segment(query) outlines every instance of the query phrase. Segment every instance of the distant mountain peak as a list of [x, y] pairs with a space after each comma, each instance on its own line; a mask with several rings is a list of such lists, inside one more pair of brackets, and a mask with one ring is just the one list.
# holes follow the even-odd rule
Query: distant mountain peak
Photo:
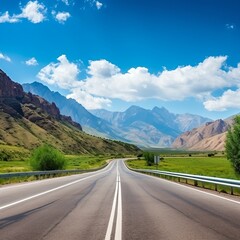
[[129, 107], [125, 112], [132, 112], [142, 110], [146, 110], [144, 109], [143, 108], [136, 105], [133, 105]]

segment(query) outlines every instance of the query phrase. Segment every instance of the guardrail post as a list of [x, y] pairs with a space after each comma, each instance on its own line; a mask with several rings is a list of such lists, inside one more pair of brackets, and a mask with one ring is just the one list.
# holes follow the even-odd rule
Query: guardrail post
[[217, 184], [215, 184], [215, 191], [218, 191], [217, 186]]
[[233, 195], [233, 187], [231, 187], [231, 195]]
[[198, 181], [196, 180], [194, 180], [194, 186], [198, 186]]

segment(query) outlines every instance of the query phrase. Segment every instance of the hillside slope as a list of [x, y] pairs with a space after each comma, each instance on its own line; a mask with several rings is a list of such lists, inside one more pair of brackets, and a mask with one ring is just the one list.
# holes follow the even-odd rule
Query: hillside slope
[[200, 116], [188, 114], [176, 114], [170, 113], [167, 109], [155, 107], [151, 110], [149, 110], [136, 106], [132, 106], [124, 112], [110, 112], [106, 110], [97, 110], [90, 112], [85, 109], [81, 104], [72, 99], [68, 99], [57, 92], [53, 92], [49, 88], [38, 82], [36, 82], [29, 84], [23, 84], [24, 90], [40, 96], [51, 102], [54, 102], [63, 114], [71, 116], [73, 120], [81, 124], [84, 130], [91, 134], [132, 143], [140, 146], [149, 147], [169, 147], [177, 136], [186, 130], [192, 129], [193, 127], [197, 127], [211, 119], [204, 118]]
[[59, 110], [53, 102], [51, 104], [44, 99], [33, 94], [24, 92], [21, 85], [12, 81], [4, 72], [0, 70], [0, 144], [3, 144], [17, 146], [21, 146], [27, 149], [32, 149], [41, 144], [46, 143], [50, 144], [66, 153], [80, 153], [103, 154], [116, 154], [121, 153], [126, 154], [135, 153], [139, 151], [137, 147], [127, 144], [99, 138], [91, 136], [83, 132], [80, 124], [73, 122], [71, 118], [61, 115]]
[[123, 141], [128, 141], [121, 136], [121, 131], [112, 127], [112, 125], [103, 119], [97, 117], [88, 111], [80, 104], [76, 100], [72, 99], [68, 99], [60, 94], [61, 93], [51, 91], [49, 88], [42, 84], [37, 82], [34, 82], [30, 84], [23, 84], [23, 88], [25, 92], [29, 92], [33, 94], [37, 95], [45, 99], [50, 102], [54, 102], [59, 109], [62, 114], [66, 115], [71, 117], [75, 122], [80, 123], [84, 131], [91, 134], [107, 138], [115, 139]]
[[195, 150], [212, 150], [223, 151], [225, 143], [226, 135], [227, 130], [228, 130], [232, 123], [232, 121], [225, 121], [220, 119], [213, 122], [209, 122], [198, 128], [193, 129], [192, 131], [188, 131], [179, 136], [173, 143], [172, 146], [173, 148], [177, 148]]

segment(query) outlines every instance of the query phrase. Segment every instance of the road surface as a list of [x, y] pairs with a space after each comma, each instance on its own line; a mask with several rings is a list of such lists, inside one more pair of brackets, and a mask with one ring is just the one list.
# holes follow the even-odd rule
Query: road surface
[[179, 240], [206, 240], [240, 239], [240, 201], [223, 198], [179, 184], [133, 172], [127, 169], [122, 160], [115, 160], [104, 169], [97, 172], [70, 176], [8, 186], [0, 188], [0, 240], [34, 240], [38, 239], [49, 240], [108, 240], [112, 239], [119, 240]]

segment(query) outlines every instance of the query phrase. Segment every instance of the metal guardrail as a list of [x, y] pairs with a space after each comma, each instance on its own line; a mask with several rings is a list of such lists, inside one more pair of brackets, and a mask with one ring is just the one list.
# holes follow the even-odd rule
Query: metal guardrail
[[218, 188], [218, 185], [226, 186], [231, 188], [231, 194], [233, 194], [233, 188], [239, 188], [240, 190], [240, 182], [239, 180], [220, 178], [213, 177], [198, 175], [186, 174], [182, 173], [172, 172], [156, 170], [138, 169], [136, 169], [128, 168], [134, 171], [139, 172], [155, 175], [177, 178], [179, 183], [180, 181], [180, 179], [185, 179], [186, 181], [186, 183], [188, 183], [187, 181], [190, 180], [194, 181], [194, 186], [198, 186], [198, 182], [205, 183], [215, 184], [215, 189], [217, 192]]
[[100, 170], [107, 166], [109, 164], [104, 164], [102, 167], [93, 169], [81, 170], [57, 170], [45, 171], [41, 171], [23, 172], [18, 172], [4, 173], [0, 174], [0, 179], [7, 178], [23, 177], [38, 176], [38, 177], [43, 176], [48, 176], [60, 174], [76, 174], [80, 173], [91, 172], [95, 171]]

